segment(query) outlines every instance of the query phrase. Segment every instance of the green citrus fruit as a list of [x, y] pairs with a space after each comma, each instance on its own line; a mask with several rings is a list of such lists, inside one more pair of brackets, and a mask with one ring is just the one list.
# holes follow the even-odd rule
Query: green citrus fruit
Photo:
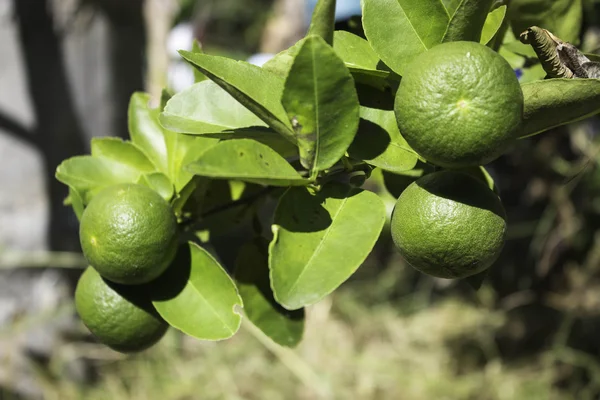
[[135, 184], [120, 184], [105, 188], [92, 198], [82, 215], [80, 226], [80, 239], [83, 252], [89, 263], [105, 278], [121, 284], [140, 284], [148, 282], [159, 276], [168, 266], [173, 259], [177, 249], [177, 224], [175, 216], [170, 206], [163, 198], [150, 188]]
[[476, 274], [486, 269], [497, 259], [504, 245], [506, 228], [506, 222], [504, 210], [500, 200], [482, 181], [465, 173], [447, 170], [426, 175], [413, 183], [398, 198], [391, 220], [391, 232], [393, 240], [404, 259], [417, 270], [436, 277], [445, 278], [462, 278]]
[[485, 46], [474, 42], [448, 42], [436, 46], [420, 55], [413, 61], [402, 79], [396, 96], [395, 112], [400, 132], [415, 151], [434, 164], [449, 168], [457, 168], [482, 165], [488, 163], [501, 155], [517, 138], [523, 115], [523, 95], [516, 75], [508, 63], [497, 53]]
[[157, 343], [163, 336], [169, 327], [155, 310], [147, 296], [144, 286], [132, 286], [115, 284], [102, 278], [94, 268], [88, 267], [80, 278], [75, 291], [75, 301], [76, 309], [83, 322], [99, 341], [115, 350], [126, 353], [142, 351]]

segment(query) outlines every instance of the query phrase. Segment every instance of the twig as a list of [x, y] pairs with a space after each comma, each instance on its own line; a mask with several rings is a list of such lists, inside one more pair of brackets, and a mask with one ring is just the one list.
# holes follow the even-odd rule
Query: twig
[[43, 251], [29, 252], [6, 250], [0, 250], [0, 270], [24, 268], [54, 268], [79, 269], [87, 266], [87, 262], [82, 254], [73, 252], [55, 252]]
[[32, 131], [19, 122], [7, 115], [0, 111], [0, 128], [10, 134], [14, 137], [25, 142], [33, 147], [38, 148], [39, 145]]
[[332, 398], [332, 392], [330, 387], [326, 381], [322, 380], [319, 376], [305, 360], [300, 357], [297, 353], [288, 348], [282, 347], [278, 345], [265, 335], [264, 333], [245, 318], [242, 318], [242, 328], [248, 332], [268, 350], [276, 356], [282, 364], [286, 366], [304, 385], [316, 391], [320, 398], [327, 399]]
[[201, 214], [199, 218], [192, 218], [182, 223], [182, 228], [188, 230], [192, 229], [197, 223], [201, 223], [202, 219], [206, 218], [213, 215], [229, 210], [233, 208], [245, 205], [251, 205], [260, 198], [274, 191], [277, 187], [267, 187], [262, 190], [253, 194], [234, 201], [217, 206], [210, 209]]

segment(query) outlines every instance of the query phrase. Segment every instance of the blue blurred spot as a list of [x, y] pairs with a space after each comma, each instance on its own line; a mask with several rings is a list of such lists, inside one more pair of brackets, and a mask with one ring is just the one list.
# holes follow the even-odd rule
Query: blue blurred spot
[[517, 77], [519, 80], [523, 75], [523, 70], [520, 68], [518, 68], [514, 70]]

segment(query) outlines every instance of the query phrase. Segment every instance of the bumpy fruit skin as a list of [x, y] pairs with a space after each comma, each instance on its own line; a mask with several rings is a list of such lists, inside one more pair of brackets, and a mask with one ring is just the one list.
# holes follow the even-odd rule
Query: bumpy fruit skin
[[412, 183], [398, 198], [391, 220], [391, 232], [393, 240], [405, 260], [416, 269], [431, 276], [451, 279], [468, 277], [487, 269], [498, 258], [505, 242], [506, 224], [505, 212], [499, 198], [480, 180], [461, 172], [451, 171], [440, 171], [425, 176]]
[[396, 97], [394, 109], [400, 132], [413, 149], [429, 161], [445, 168], [457, 168], [472, 167], [487, 164], [503, 154], [512, 143], [517, 139], [523, 116], [523, 95], [516, 75], [508, 63], [496, 52], [478, 43], [457, 41], [440, 44], [420, 55], [413, 61], [402, 78]]
[[80, 225], [80, 240], [83, 252], [89, 263], [105, 278], [114, 282], [124, 284], [141, 284], [149, 282], [163, 273], [173, 259], [177, 250], [178, 230], [175, 216], [169, 204], [153, 190], [145, 186], [134, 184], [119, 184], [104, 189], [93, 197], [83, 213]]
[[93, 267], [88, 267], [81, 276], [75, 291], [75, 301], [76, 309], [83, 322], [100, 342], [119, 352], [128, 353], [137, 352], [147, 349], [159, 341], [164, 335], [169, 327], [156, 312], [146, 295], [143, 286], [128, 286], [116, 284], [103, 279]]

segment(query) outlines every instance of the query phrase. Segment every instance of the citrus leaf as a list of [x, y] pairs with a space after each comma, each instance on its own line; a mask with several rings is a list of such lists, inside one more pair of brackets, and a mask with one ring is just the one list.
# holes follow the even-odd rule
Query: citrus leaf
[[165, 130], [165, 140], [168, 152], [168, 173], [177, 193], [192, 179], [193, 175], [186, 171], [183, 167], [187, 162], [192, 161], [198, 152], [202, 152], [217, 143], [219, 140], [202, 137], [196, 137]]
[[514, 35], [518, 37], [520, 33], [532, 26], [539, 26], [549, 31], [566, 42], [574, 44], [579, 43], [579, 39], [583, 14], [583, 4], [582, 0], [511, 0], [508, 15]]
[[129, 131], [132, 142], [143, 152], [154, 165], [159, 172], [168, 173], [168, 159], [167, 150], [163, 133], [163, 129], [160, 125], [158, 121], [159, 110], [150, 107], [150, 96], [146, 93], [137, 92], [132, 95], [129, 105], [128, 114], [128, 119]]
[[84, 204], [82, 196], [81, 196], [77, 190], [72, 187], [69, 187], [69, 194], [68, 199], [69, 197], [70, 204], [78, 220], [80, 220], [84, 210]]
[[281, 104], [280, 100], [283, 89], [283, 79], [279, 76], [259, 67], [243, 61], [236, 61], [228, 58], [180, 51], [181, 56], [230, 94], [240, 103], [257, 116], [269, 126], [293, 142], [295, 141], [291, 125]]
[[167, 176], [159, 172], [153, 172], [155, 173], [145, 174], [140, 177], [137, 183], [148, 187], [152, 189], [156, 192], [163, 198], [167, 201], [171, 200], [174, 194], [174, 189], [173, 185]]
[[452, 16], [455, 12], [459, 5], [461, 1], [462, 0], [442, 0], [443, 3], [447, 11], [449, 16]]
[[205, 340], [221, 340], [233, 336], [237, 331], [241, 323], [241, 316], [235, 309], [243, 304], [238, 294], [234, 283], [216, 260], [204, 249], [194, 243], [190, 243], [182, 245], [174, 261], [164, 274], [152, 284], [152, 302], [158, 312], [166, 322], [190, 336]]
[[178, 192], [191, 180], [192, 175], [183, 169], [183, 163], [187, 154], [193, 146], [198, 146], [197, 141], [203, 141], [202, 148], [213, 144], [205, 142], [217, 142], [215, 140], [193, 137], [169, 131], [165, 131], [165, 139], [168, 152], [168, 174], [174, 186], [175, 191]]
[[123, 164], [128, 167], [139, 170], [142, 173], [149, 173], [154, 171], [155, 167], [141, 150], [132, 143], [115, 137], [108, 137], [104, 138], [92, 138], [91, 143], [91, 154], [93, 157], [102, 158]]
[[338, 56], [342, 59], [356, 81], [374, 86], [381, 89], [390, 85], [387, 79], [391, 77], [391, 73], [383, 63], [365, 39], [351, 33], [344, 31], [336, 31], [334, 35], [334, 49]]
[[284, 79], [287, 77], [290, 68], [293, 62], [293, 60], [299, 49], [302, 44], [302, 41], [297, 41], [294, 45], [287, 49], [282, 51], [266, 62], [262, 67], [263, 69], [272, 73]]
[[297, 145], [293, 144], [277, 133], [270, 128], [252, 127], [250, 128], [242, 128], [220, 134], [218, 137], [225, 140], [246, 139], [251, 139], [268, 146], [284, 158], [298, 158], [298, 149]]
[[307, 188], [291, 188], [282, 196], [275, 212], [273, 230], [274, 236], [269, 249], [269, 263], [271, 283], [276, 301], [287, 309], [294, 310], [317, 302], [330, 293], [351, 276], [362, 263], [371, 251], [382, 230], [386, 217], [386, 211], [382, 200], [376, 194], [332, 181], [315, 194], [311, 193]]
[[413, 169], [405, 171], [393, 173], [383, 170], [382, 173], [384, 184], [386, 189], [396, 200], [408, 186], [421, 177], [436, 170], [431, 164], [427, 164], [419, 161]]
[[451, 17], [443, 37], [443, 42], [460, 41], [472, 41], [479, 42], [481, 39], [481, 35], [485, 22], [494, 0], [462, 0]]
[[373, 49], [386, 64], [397, 74], [402, 75], [407, 65], [419, 54], [441, 42], [450, 18], [441, 0], [363, 0], [362, 6], [364, 31], [367, 38]]
[[520, 135], [522, 137], [531, 136], [559, 126], [587, 118], [600, 112], [600, 80], [596, 79], [550, 79], [531, 82], [521, 85], [524, 97], [524, 119]]
[[[247, 221], [253, 215], [260, 200], [260, 194], [265, 194], [265, 189], [261, 186], [253, 184], [247, 184], [239, 181], [211, 180], [207, 186], [203, 198], [197, 197], [193, 198], [194, 203], [190, 204], [200, 210], [201, 218], [195, 226], [201, 231], [209, 231], [211, 235], [220, 236], [224, 235], [232, 231], [239, 230], [242, 224]], [[231, 204], [236, 201], [240, 201], [236, 204]]]
[[305, 185], [310, 182], [301, 177], [289, 163], [272, 149], [265, 145], [249, 139], [222, 141], [203, 152], [197, 160], [187, 165], [186, 169], [193, 174], [212, 178], [235, 179], [258, 184], [278, 186]]
[[55, 176], [61, 182], [65, 184], [77, 192], [83, 201], [83, 205], [87, 205], [95, 193], [105, 187], [121, 183], [133, 183], [137, 182], [142, 173], [137, 169], [122, 163], [113, 161], [109, 159], [87, 156], [76, 156], [63, 161], [57, 168]]
[[310, 36], [305, 39], [296, 56], [286, 81], [281, 101], [294, 128], [300, 152], [300, 160], [303, 166], [311, 171], [311, 175], [315, 177], [318, 172], [331, 167], [345, 154], [357, 131], [359, 119], [359, 103], [352, 77], [342, 61], [328, 44], [320, 36]]
[[302, 337], [304, 326], [304, 309], [289, 311], [280, 306], [274, 299], [269, 280], [268, 257], [268, 241], [262, 237], [258, 237], [241, 248], [238, 255], [234, 274], [239, 293], [244, 303], [244, 311], [250, 321], [274, 341], [282, 346], [294, 347], [299, 343]]
[[360, 107], [360, 114], [361, 118], [358, 132], [352, 144], [348, 150], [348, 154], [353, 158], [364, 161], [372, 165], [391, 172], [401, 172], [414, 168], [419, 157], [400, 134], [395, 116], [394, 111], [376, 109], [372, 108]]
[[[195, 68], [193, 68], [194, 80], [195, 84], [196, 83], [207, 80], [208, 78], [202, 73]], [[194, 53], [200, 53], [200, 54], [204, 53], [204, 52], [200, 43], [195, 39], [194, 38], [192, 45], [192, 50], [190, 50]]]
[[311, 18], [311, 22], [308, 31], [307, 36], [312, 35], [320, 36], [328, 45], [333, 45], [334, 35], [335, 18], [336, 0], [318, 0], [316, 4]]
[[216, 133], [233, 129], [256, 126], [267, 126], [264, 122], [237, 101], [228, 93], [212, 81], [205, 80], [189, 87], [173, 96], [168, 102], [163, 112], [160, 116], [160, 121], [163, 127], [175, 132], [199, 135]]
[[162, 112], [164, 109], [167, 103], [173, 95], [168, 89], [164, 88], [163, 88], [161, 92], [160, 102], [159, 106], [159, 110]]
[[481, 34], [480, 44], [488, 45], [493, 39], [500, 29], [505, 19], [507, 10], [507, 6], [503, 5], [493, 10], [488, 14], [484, 24]]

